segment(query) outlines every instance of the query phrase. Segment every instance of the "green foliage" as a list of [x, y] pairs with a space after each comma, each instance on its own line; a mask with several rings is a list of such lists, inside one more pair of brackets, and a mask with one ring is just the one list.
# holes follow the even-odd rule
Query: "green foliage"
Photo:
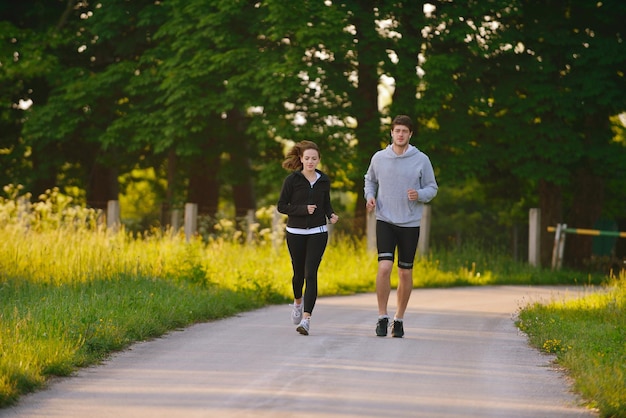
[[164, 199], [166, 183], [161, 176], [157, 177], [157, 174], [153, 168], [142, 169], [136, 168], [129, 173], [121, 176], [120, 181], [120, 185], [123, 191], [120, 195], [121, 218], [127, 230], [138, 232], [148, 231], [152, 228], [159, 226], [161, 203]]
[[[372, 153], [385, 143], [389, 115], [406, 112], [419, 121], [415, 144], [431, 156], [443, 189], [465, 196], [468, 181], [482, 183], [481, 195], [454, 203], [453, 218], [478, 217], [480, 222], [514, 226], [531, 205], [553, 209], [570, 223], [591, 223], [600, 216], [620, 216], [626, 165], [623, 141], [616, 140], [608, 120], [626, 109], [624, 89], [624, 43], [620, 34], [626, 11], [621, 2], [551, 3], [538, 8], [534, 1], [444, 2], [399, 2], [373, 5], [364, 1], [295, 3], [287, 0], [273, 0], [259, 3], [194, 0], [174, 0], [166, 2], [112, 0], [102, 3], [30, 0], [4, 10], [0, 22], [4, 42], [0, 46], [0, 181], [24, 185], [36, 195], [52, 188], [80, 187], [95, 207], [116, 196], [120, 177], [126, 181], [135, 169], [153, 169], [168, 190], [157, 190], [155, 206], [173, 207], [187, 200], [206, 198], [200, 206], [208, 206], [224, 195], [239, 212], [271, 204], [284, 175], [279, 163], [286, 145], [304, 138], [317, 141], [323, 152], [324, 169], [334, 178], [337, 191], [361, 194], [363, 174]], [[536, 195], [540, 182], [548, 182], [563, 194], [553, 207]], [[129, 214], [135, 225], [153, 225], [157, 207], [148, 214]], [[473, 236], [475, 223], [454, 221], [463, 236]], [[379, 106], [381, 80], [390, 82], [384, 91], [389, 100]], [[94, 173], [103, 167], [108, 170], [104, 186]], [[28, 111], [17, 106], [20, 99], [34, 101]], [[483, 200], [490, 206], [484, 215], [474, 207]], [[362, 216], [363, 205], [357, 202], [354, 217]], [[575, 198], [603, 191], [598, 198]], [[509, 241], [503, 232], [497, 241]], [[139, 215], [150, 220], [138, 223]]]

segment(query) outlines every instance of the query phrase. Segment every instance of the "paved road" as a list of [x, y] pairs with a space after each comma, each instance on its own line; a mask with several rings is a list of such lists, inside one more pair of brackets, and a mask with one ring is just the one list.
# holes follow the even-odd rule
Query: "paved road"
[[472, 417], [548, 417], [553, 418], [596, 417], [594, 413], [578, 406], [578, 399], [569, 391], [567, 379], [553, 367], [552, 358], [529, 347], [526, 338], [514, 327], [513, 318], [518, 308], [528, 302], [576, 296], [585, 289], [518, 287], [509, 286], [445, 289], [415, 289], [405, 319], [405, 339], [375, 337], [375, 296], [371, 294], [319, 299], [311, 326], [311, 336], [300, 336], [289, 322], [289, 306], [273, 306], [212, 323], [199, 324], [156, 340], [142, 343], [114, 356], [103, 365], [82, 370], [74, 377], [56, 380], [47, 390], [24, 397], [17, 407], [0, 410], [0, 416], [16, 418], [61, 417], [65, 418], [280, 417], [426, 417], [433, 418]]

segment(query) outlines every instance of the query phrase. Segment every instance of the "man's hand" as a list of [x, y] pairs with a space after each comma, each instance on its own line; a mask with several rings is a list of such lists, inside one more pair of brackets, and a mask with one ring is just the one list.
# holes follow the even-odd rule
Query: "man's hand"
[[408, 199], [412, 201], [414, 201], [418, 199], [418, 192], [414, 189], [409, 189], [407, 192]]
[[370, 198], [366, 203], [366, 208], [368, 212], [370, 212], [375, 209], [376, 205], [376, 199], [374, 198]]

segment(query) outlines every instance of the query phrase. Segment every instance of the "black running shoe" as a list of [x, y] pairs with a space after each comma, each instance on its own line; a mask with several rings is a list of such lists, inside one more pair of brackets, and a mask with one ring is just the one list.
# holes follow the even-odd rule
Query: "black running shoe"
[[403, 326], [403, 321], [400, 321], [394, 320], [392, 326], [391, 332], [393, 337], [397, 337], [399, 338], [403, 337], [404, 333]]
[[387, 335], [387, 330], [389, 322], [389, 319], [386, 317], [382, 318], [379, 318], [377, 323], [376, 330], [376, 335], [379, 336], [383, 337]]

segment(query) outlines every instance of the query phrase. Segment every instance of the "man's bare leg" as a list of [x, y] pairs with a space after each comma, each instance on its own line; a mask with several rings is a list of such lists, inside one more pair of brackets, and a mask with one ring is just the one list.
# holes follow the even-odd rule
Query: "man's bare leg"
[[380, 260], [378, 266], [378, 270], [376, 280], [376, 289], [378, 305], [378, 311], [379, 315], [387, 315], [387, 309], [388, 301], [391, 289], [390, 282], [390, 277], [393, 266], [393, 261], [387, 260]]
[[[399, 281], [397, 291], [397, 308], [395, 316], [396, 319], [403, 319], [411, 295], [413, 284], [412, 269], [398, 269], [399, 277]], [[380, 301], [379, 304], [380, 307]]]

